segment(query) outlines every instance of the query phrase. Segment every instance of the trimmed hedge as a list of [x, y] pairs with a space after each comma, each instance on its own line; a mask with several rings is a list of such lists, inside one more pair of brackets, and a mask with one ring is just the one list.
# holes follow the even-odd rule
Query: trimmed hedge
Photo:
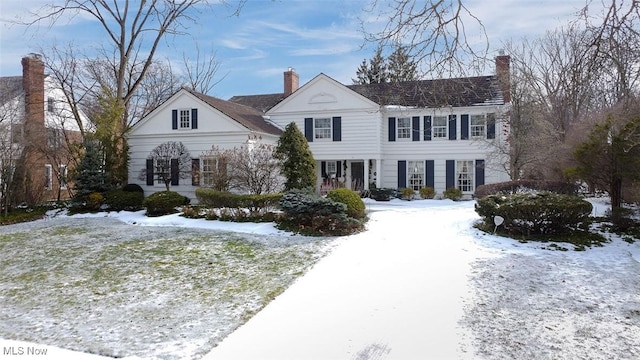
[[588, 225], [592, 207], [590, 203], [576, 196], [547, 192], [535, 193], [523, 193], [507, 195], [490, 195], [477, 200], [475, 210], [482, 218], [487, 227], [493, 227], [495, 216], [500, 216], [504, 218], [503, 228], [508, 234], [539, 235], [560, 234], [579, 227]]
[[339, 203], [344, 203], [347, 207], [347, 214], [351, 217], [359, 219], [365, 217], [365, 205], [358, 193], [352, 190], [345, 188], [340, 188], [331, 190], [326, 194], [327, 198]]
[[136, 184], [126, 184], [122, 189], [123, 191], [128, 192], [138, 192], [143, 194], [144, 192], [143, 188], [140, 185]]
[[394, 197], [395, 197], [394, 193], [395, 193], [394, 189], [386, 188], [376, 188], [370, 190], [370, 197], [373, 199], [377, 201], [389, 201]]
[[199, 188], [194, 192], [201, 206], [215, 208], [247, 208], [252, 210], [272, 208], [276, 208], [282, 196], [280, 193], [274, 194], [263, 194], [259, 195], [251, 194], [236, 194], [218, 191], [210, 188]]
[[419, 193], [421, 198], [424, 199], [433, 199], [435, 196], [435, 191], [433, 187], [431, 187], [427, 186], [427, 187], [420, 188]]
[[446, 189], [443, 193], [444, 198], [451, 199], [449, 200], [457, 201], [461, 199], [463, 195], [462, 191], [460, 189], [453, 187], [449, 187], [451, 188]]
[[515, 181], [511, 181], [499, 183], [481, 185], [476, 188], [474, 195], [475, 198], [481, 198], [489, 195], [500, 194], [514, 194], [524, 192], [528, 190], [543, 191], [547, 191], [561, 194], [572, 195], [577, 195], [579, 187], [577, 185], [565, 182], [557, 181], [529, 180], [517, 180]]
[[280, 228], [310, 235], [348, 235], [362, 230], [363, 226], [362, 222], [347, 215], [347, 206], [342, 203], [335, 202], [327, 198], [318, 197], [317, 195], [297, 190], [293, 190], [284, 194], [280, 200], [280, 207], [284, 214], [277, 220]]
[[121, 190], [114, 190], [110, 191], [105, 194], [105, 203], [109, 208], [109, 210], [118, 211], [124, 210], [129, 211], [136, 211], [142, 209], [143, 207], [144, 196], [142, 192], [134, 191], [127, 191], [123, 189]]
[[176, 192], [170, 191], [159, 191], [161, 192], [156, 192], [144, 199], [143, 204], [147, 211], [147, 216], [159, 216], [178, 212], [176, 208], [183, 205], [188, 205], [191, 200], [187, 197], [183, 196]]

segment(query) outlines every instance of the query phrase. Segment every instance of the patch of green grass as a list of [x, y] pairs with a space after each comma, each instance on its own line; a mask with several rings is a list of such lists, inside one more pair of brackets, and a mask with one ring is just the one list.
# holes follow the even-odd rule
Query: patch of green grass
[[13, 210], [7, 214], [2, 213], [0, 216], [0, 225], [6, 225], [32, 221], [42, 219], [46, 212], [50, 209], [47, 207], [39, 207], [32, 209], [17, 209]]

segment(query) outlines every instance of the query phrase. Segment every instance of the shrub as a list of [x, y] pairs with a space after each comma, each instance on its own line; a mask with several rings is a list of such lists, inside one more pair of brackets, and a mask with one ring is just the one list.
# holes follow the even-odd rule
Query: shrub
[[144, 190], [143, 189], [140, 185], [136, 184], [126, 184], [122, 189], [123, 191], [128, 192], [138, 192], [144, 194]]
[[486, 226], [493, 227], [493, 220], [496, 215], [504, 218], [503, 229], [510, 234], [534, 235], [543, 234], [559, 234], [578, 227], [581, 225], [586, 226], [589, 221], [589, 216], [592, 210], [592, 205], [580, 197], [548, 192], [542, 192], [537, 194], [527, 193], [504, 195], [490, 195], [477, 200], [475, 207], [476, 212], [481, 216]]
[[427, 186], [427, 187], [420, 188], [419, 193], [422, 199], [433, 199], [435, 196], [435, 191], [433, 187], [431, 187]]
[[518, 180], [477, 186], [474, 195], [475, 198], [481, 198], [485, 196], [496, 194], [514, 194], [523, 192], [538, 191], [546, 191], [569, 195], [576, 195], [578, 192], [578, 186], [570, 183], [558, 181], [526, 180]]
[[104, 197], [101, 193], [97, 192], [92, 192], [87, 196], [86, 203], [86, 207], [91, 210], [98, 210], [103, 203], [104, 199]]
[[450, 187], [444, 191], [443, 196], [448, 199], [455, 201], [457, 201], [461, 199], [463, 195], [462, 191], [459, 189], [454, 187]]
[[322, 198], [310, 193], [297, 190], [292, 190], [281, 197], [280, 206], [284, 214], [277, 220], [280, 228], [303, 233], [310, 235], [347, 235], [360, 231], [363, 227], [363, 222], [347, 216], [347, 205], [335, 202], [327, 198]]
[[327, 194], [327, 198], [339, 203], [345, 204], [347, 207], [347, 215], [351, 217], [359, 219], [364, 217], [365, 213], [365, 205], [358, 193], [352, 190], [345, 188], [339, 188], [331, 190]]
[[370, 197], [375, 200], [378, 201], [390, 201], [393, 196], [394, 192], [394, 190], [393, 189], [385, 188], [376, 188], [370, 190]]
[[251, 194], [236, 194], [218, 191], [210, 188], [198, 188], [195, 192], [197, 198], [200, 205], [213, 208], [247, 208], [253, 211], [260, 209], [273, 209], [277, 206], [282, 194], [263, 194], [259, 195]]
[[183, 205], [188, 205], [190, 201], [187, 197], [183, 196], [176, 192], [172, 191], [161, 191], [152, 194], [148, 197], [144, 199], [143, 204], [147, 211], [147, 216], [157, 216], [169, 214], [177, 212], [176, 207]]
[[610, 214], [610, 219], [613, 225], [613, 231], [618, 232], [626, 233], [639, 228], [639, 223], [633, 218], [634, 214], [632, 209], [620, 207], [614, 207]]
[[110, 191], [105, 194], [105, 203], [109, 208], [110, 210], [119, 211], [123, 210], [130, 211], [136, 211], [142, 209], [143, 205], [144, 197], [142, 192], [137, 192], [127, 191], [123, 190], [114, 190]]
[[403, 199], [408, 200], [412, 200], [415, 194], [414, 190], [410, 188], [402, 188], [401, 190], [400, 188], [400, 193]]

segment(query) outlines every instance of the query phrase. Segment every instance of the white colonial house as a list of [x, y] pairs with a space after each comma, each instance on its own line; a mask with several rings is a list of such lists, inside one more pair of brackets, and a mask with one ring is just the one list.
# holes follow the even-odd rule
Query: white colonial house
[[[195, 200], [195, 188], [210, 186], [208, 172], [217, 165], [216, 160], [207, 155], [214, 146], [222, 150], [231, 149], [245, 145], [249, 142], [258, 139], [267, 144], [276, 144], [282, 131], [274, 125], [266, 121], [260, 111], [243, 105], [209, 96], [183, 88], [146, 116], [131, 129], [128, 136], [128, 142], [130, 150], [129, 182], [140, 184], [147, 195], [157, 191], [165, 191], [165, 184], [154, 174], [155, 164], [149, 157], [152, 150], [160, 144], [170, 141], [183, 142], [192, 157], [192, 171], [188, 178], [172, 175], [171, 189]], [[178, 167], [171, 165], [172, 173], [178, 171]]]
[[[298, 89], [298, 76], [291, 68], [284, 73], [284, 93], [259, 95], [235, 96], [227, 101], [212, 98], [184, 89], [147, 117], [132, 130], [130, 137], [132, 152], [130, 175], [132, 180], [143, 167], [149, 151], [163, 141], [180, 139], [193, 154], [206, 150], [212, 145], [241, 146], [248, 134], [257, 133], [274, 142], [283, 128], [293, 121], [304, 132], [317, 164], [318, 178], [317, 189], [320, 194], [334, 187], [343, 186], [356, 190], [365, 190], [375, 187], [419, 189], [428, 186], [433, 187], [439, 196], [449, 187], [456, 187], [469, 197], [479, 185], [510, 180], [507, 171], [508, 155], [495, 149], [504, 147], [508, 132], [509, 98], [509, 56], [497, 56], [496, 61], [496, 75], [449, 79], [358, 85], [344, 85], [324, 74], [320, 74]], [[203, 109], [207, 116], [198, 115], [198, 129], [191, 128], [187, 120], [183, 128], [183, 116], [179, 114], [176, 128], [175, 111], [189, 118], [189, 109]], [[196, 187], [205, 184], [178, 185], [175, 190], [191, 195]], [[239, 106], [243, 113], [224, 112], [224, 107]], [[161, 191], [161, 184], [153, 184], [151, 177], [147, 183]], [[253, 121], [247, 125], [243, 116], [249, 114]]]

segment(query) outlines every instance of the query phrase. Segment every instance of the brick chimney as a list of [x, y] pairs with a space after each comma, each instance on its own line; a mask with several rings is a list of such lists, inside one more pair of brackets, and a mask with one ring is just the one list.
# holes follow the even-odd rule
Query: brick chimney
[[285, 97], [291, 94], [296, 91], [299, 87], [299, 76], [293, 68], [289, 67], [287, 71], [284, 72], [284, 95]]
[[510, 55], [505, 55], [501, 50], [500, 53], [495, 59], [496, 67], [496, 75], [500, 83], [501, 89], [503, 94], [503, 98], [505, 103], [510, 103]]
[[39, 54], [30, 54], [22, 58], [23, 76], [22, 81], [25, 94], [25, 124], [26, 130], [32, 126], [38, 127], [40, 126], [44, 127], [45, 119], [44, 78], [45, 80], [44, 66], [44, 62]]

